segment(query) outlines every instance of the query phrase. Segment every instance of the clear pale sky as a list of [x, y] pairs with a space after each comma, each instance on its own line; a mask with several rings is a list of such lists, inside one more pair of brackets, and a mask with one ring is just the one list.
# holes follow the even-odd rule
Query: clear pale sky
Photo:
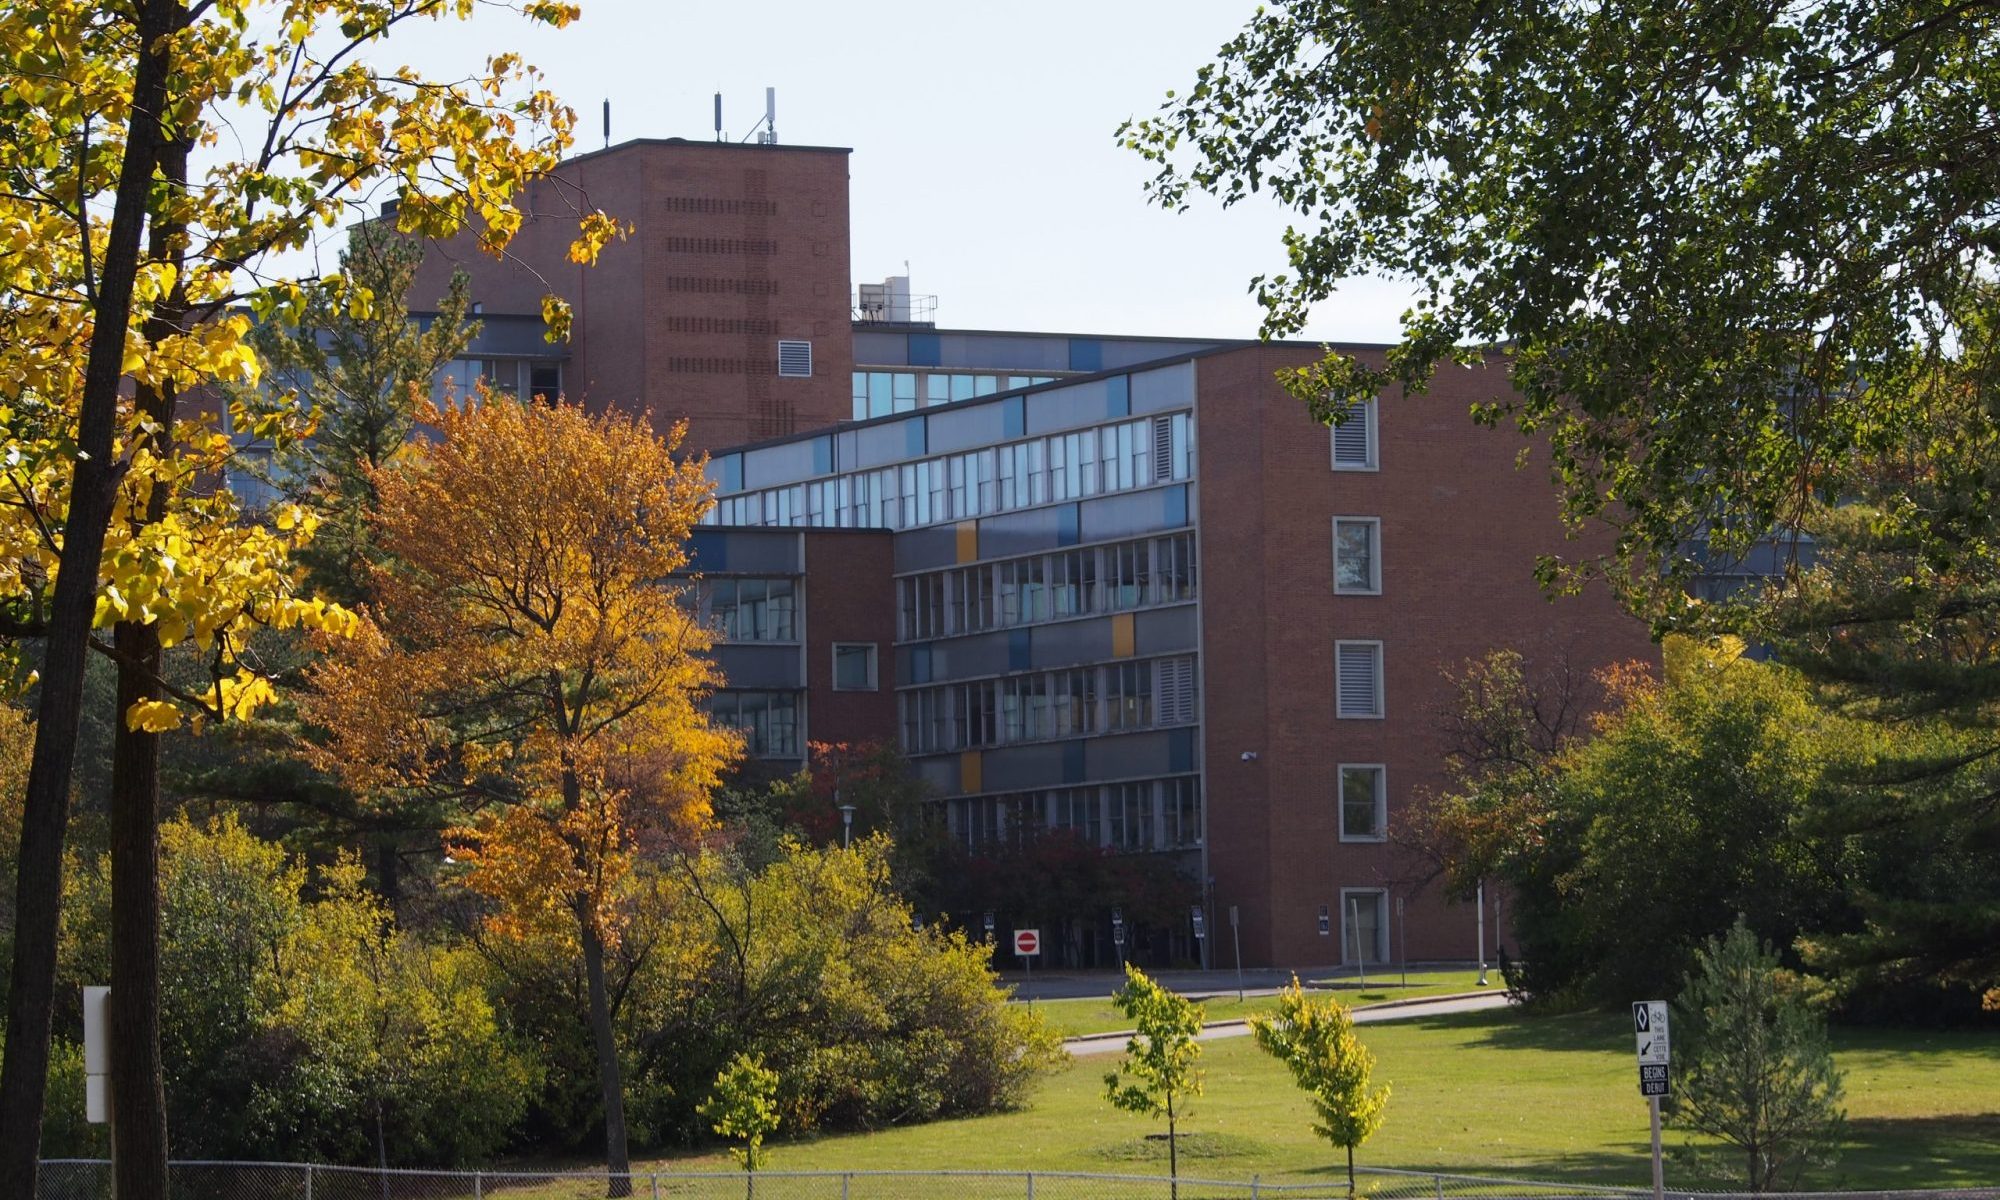
[[[1167, 213], [1145, 202], [1146, 163], [1113, 142], [1121, 120], [1153, 111], [1169, 88], [1186, 88], [1197, 69], [1255, 10], [1244, 0], [1004, 0], [1000, 2], [881, 0], [875, 3], [582, 0], [583, 18], [563, 32], [544, 31], [505, 11], [485, 10], [470, 22], [404, 27], [376, 57], [438, 73], [468, 69], [492, 52], [516, 49], [544, 70], [550, 88], [579, 112], [579, 149], [601, 146], [601, 102], [612, 104], [612, 139], [713, 136], [712, 94], [723, 92], [725, 132], [740, 141], [763, 114], [765, 86], [777, 88], [777, 131], [781, 142], [852, 147], [853, 270], [858, 283], [901, 273], [907, 259], [915, 293], [937, 295], [940, 326], [1200, 336], [1252, 336], [1260, 313], [1245, 289], [1251, 275], [1281, 269], [1284, 215], [1271, 206], [1199, 204], [1186, 214]], [[1344, 341], [1393, 341], [1409, 294], [1398, 285], [1354, 283], [1317, 312], [1306, 337]]]

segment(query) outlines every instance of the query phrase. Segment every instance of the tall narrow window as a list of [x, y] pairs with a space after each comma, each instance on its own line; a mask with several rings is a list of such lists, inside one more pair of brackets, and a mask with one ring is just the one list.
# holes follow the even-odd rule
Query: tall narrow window
[[1380, 519], [1357, 517], [1335, 517], [1333, 532], [1334, 560], [1334, 591], [1341, 594], [1380, 594], [1381, 588], [1379, 544]]
[[1332, 470], [1372, 471], [1378, 469], [1376, 403], [1369, 400], [1356, 402], [1349, 406], [1344, 420], [1332, 428]]
[[1382, 841], [1386, 835], [1386, 801], [1385, 768], [1379, 764], [1342, 764], [1338, 769], [1340, 839], [1344, 841]]
[[1379, 718], [1383, 716], [1382, 659], [1382, 644], [1378, 641], [1340, 641], [1335, 643], [1336, 659], [1336, 716], [1340, 718]]

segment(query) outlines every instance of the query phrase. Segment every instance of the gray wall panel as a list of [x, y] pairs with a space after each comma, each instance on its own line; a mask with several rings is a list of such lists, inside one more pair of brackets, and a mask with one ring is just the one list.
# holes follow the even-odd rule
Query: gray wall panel
[[719, 645], [714, 648], [714, 655], [726, 681], [725, 686], [734, 689], [794, 689], [803, 687], [801, 655], [797, 645]]
[[[1069, 368], [1068, 338], [997, 334], [944, 334], [939, 337], [940, 358], [944, 369], [961, 371], [979, 369], [1026, 371], [1061, 371]], [[857, 336], [857, 362], [860, 349]]]
[[1092, 738], [1085, 742], [1086, 779], [1113, 779], [1168, 774], [1170, 762], [1169, 735], [1167, 731], [1151, 731], [1127, 735]]
[[1084, 427], [1104, 422], [1109, 417], [1110, 391], [1108, 380], [1099, 380], [1026, 394], [1025, 430], [1030, 436], [1060, 430]]
[[983, 559], [1003, 558], [1057, 548], [1061, 507], [1055, 506], [998, 515], [979, 519], [977, 555]]
[[749, 490], [805, 480], [814, 475], [814, 451], [817, 439], [785, 443], [747, 451], [743, 455], [744, 487]]
[[1171, 608], [1139, 611], [1135, 615], [1135, 652], [1139, 657], [1195, 650], [1198, 646], [1198, 632], [1195, 605], [1189, 604]]
[[859, 366], [906, 366], [908, 359], [908, 343], [906, 334], [900, 333], [856, 331], [853, 336], [854, 361]]
[[959, 794], [960, 770], [958, 755], [954, 755], [914, 759], [913, 766], [919, 780], [944, 795]]
[[982, 754], [981, 771], [982, 791], [997, 792], [1044, 788], [1061, 786], [1063, 777], [1063, 743], [1044, 743], [1040, 744], [987, 750]]
[[803, 573], [801, 534], [791, 530], [732, 530], [724, 533], [726, 574], [798, 575]]
[[1086, 543], [1168, 530], [1182, 526], [1167, 522], [1166, 488], [1156, 488], [1151, 490], [1100, 497], [1082, 502], [1080, 518], [1080, 537]]
[[1184, 362], [1159, 369], [1135, 373], [1130, 376], [1131, 410], [1136, 414], [1193, 406], [1197, 365], [1192, 362]]
[[956, 549], [956, 530], [954, 525], [940, 525], [894, 534], [894, 569], [898, 572], [925, 570], [954, 564], [957, 560]]
[[865, 427], [855, 431], [855, 460], [850, 464], [842, 464], [842, 469], [865, 469], [904, 461], [923, 456], [910, 453], [911, 438], [908, 427], [912, 422], [921, 423], [924, 417], [914, 416], [902, 421], [896, 421]]
[[1103, 369], [1110, 370], [1202, 351], [1212, 347], [1217, 343], [1196, 341], [1158, 342], [1120, 341], [1113, 339], [1106, 339], [1103, 344], [1101, 363]]
[[932, 642], [932, 682], [1000, 674], [1009, 670], [1008, 635], [1002, 631]]
[[1004, 412], [1001, 404], [985, 404], [977, 406], [932, 408], [928, 413], [928, 447], [932, 454], [950, 453], [995, 445], [1004, 439]]
[[1032, 628], [1031, 633], [1031, 658], [1035, 668], [1051, 668], [1099, 662], [1112, 658], [1112, 620], [1109, 616], [1087, 620], [1073, 621]]

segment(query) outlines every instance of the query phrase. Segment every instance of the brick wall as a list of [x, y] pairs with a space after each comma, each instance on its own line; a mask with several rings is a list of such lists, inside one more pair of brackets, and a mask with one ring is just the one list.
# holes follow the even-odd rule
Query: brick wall
[[[1341, 962], [1340, 888], [1390, 888], [1391, 958], [1406, 935], [1410, 958], [1471, 958], [1476, 945], [1472, 907], [1444, 904], [1436, 888], [1411, 891], [1416, 866], [1389, 844], [1340, 841], [1335, 769], [1339, 763], [1386, 763], [1390, 831], [1413, 794], [1444, 783], [1436, 713], [1450, 702], [1441, 672], [1495, 648], [1514, 647], [1535, 660], [1561, 654], [1583, 669], [1655, 654], [1642, 625], [1621, 614], [1603, 590], [1551, 602], [1539, 592], [1531, 573], [1537, 553], [1577, 553], [1581, 544], [1564, 541], [1544, 463], [1516, 470], [1519, 433], [1473, 425], [1467, 405], [1505, 389], [1504, 368], [1447, 369], [1425, 396], [1386, 396], [1379, 404], [1379, 472], [1333, 472], [1328, 433], [1275, 385], [1273, 371], [1312, 359], [1309, 348], [1251, 347], [1198, 362], [1198, 450], [1208, 844], [1217, 912], [1241, 904], [1245, 960], [1287, 966]], [[1385, 720], [1335, 719], [1333, 643], [1339, 638], [1382, 641]], [[1334, 596], [1331, 517], [1380, 517], [1381, 595]], [[1319, 905], [1335, 908], [1331, 937], [1315, 931]], [[1393, 927], [1395, 896], [1407, 897], [1407, 931]]]
[[[818, 742], [895, 741], [898, 735], [893, 642], [897, 631], [892, 536], [884, 530], [806, 530], [805, 622], [808, 736]], [[835, 691], [832, 686], [832, 648], [835, 642], [875, 644], [878, 688], [873, 691]]]

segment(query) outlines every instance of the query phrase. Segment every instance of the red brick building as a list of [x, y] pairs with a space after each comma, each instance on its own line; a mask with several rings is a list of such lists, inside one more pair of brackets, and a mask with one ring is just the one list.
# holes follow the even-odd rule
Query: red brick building
[[[1334, 432], [1318, 425], [1274, 383], [1274, 371], [1316, 358], [1319, 346], [942, 329], [918, 319], [903, 280], [851, 297], [844, 149], [634, 142], [572, 160], [530, 194], [537, 214], [503, 266], [442, 246], [412, 299], [441, 293], [450, 266], [465, 265], [488, 326], [463, 375], [690, 422], [689, 448], [708, 451], [719, 502], [695, 546], [706, 608], [723, 631], [720, 718], [744, 727], [758, 756], [796, 762], [809, 740], [896, 739], [933, 790], [952, 833], [973, 849], [1061, 829], [1115, 852], [1167, 856], [1196, 880], [1214, 930], [1237, 908], [1245, 963], [1288, 966], [1473, 956], [1475, 913], [1416, 889], [1390, 837], [1412, 796], [1442, 784], [1437, 712], [1447, 699], [1442, 672], [1497, 647], [1561, 653], [1583, 670], [1652, 652], [1644, 630], [1601, 596], [1548, 601], [1531, 578], [1536, 555], [1565, 549], [1546, 472], [1515, 467], [1519, 435], [1473, 425], [1467, 406], [1505, 392], [1502, 369], [1448, 370], [1424, 396], [1384, 395]], [[588, 273], [565, 263], [566, 220], [582, 195], [635, 228]], [[529, 339], [545, 289], [576, 305], [576, 338], [562, 349]], [[1109, 913], [1076, 913], [1066, 944], [1084, 958], [1108, 959]], [[1170, 943], [1193, 954], [1185, 928]]]

